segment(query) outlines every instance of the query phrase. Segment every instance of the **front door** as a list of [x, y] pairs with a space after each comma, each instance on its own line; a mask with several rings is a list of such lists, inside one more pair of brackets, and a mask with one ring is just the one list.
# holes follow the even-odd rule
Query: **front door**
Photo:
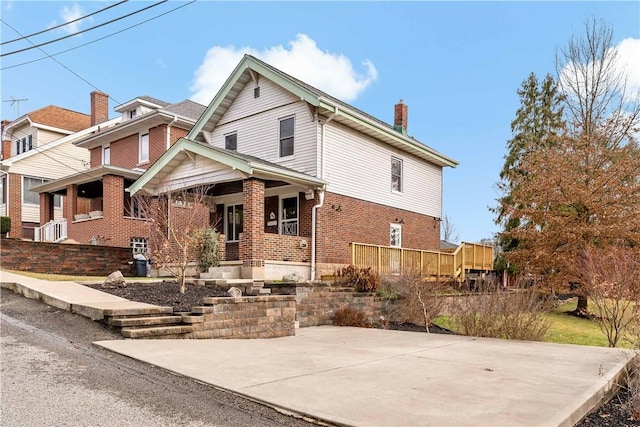
[[298, 195], [293, 196], [285, 196], [280, 198], [280, 215], [279, 234], [288, 235], [298, 236]]

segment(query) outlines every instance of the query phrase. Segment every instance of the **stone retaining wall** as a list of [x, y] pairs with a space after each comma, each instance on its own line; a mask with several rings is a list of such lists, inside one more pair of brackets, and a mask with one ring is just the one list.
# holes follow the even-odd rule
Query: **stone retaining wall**
[[192, 308], [192, 314], [204, 316], [204, 322], [193, 324], [195, 330], [184, 338], [232, 338], [237, 339], [274, 338], [295, 335], [296, 300], [294, 296], [273, 295], [271, 296], [243, 297], [236, 298], [224, 297], [207, 299], [207, 303], [212, 305]]
[[135, 268], [131, 248], [97, 246], [93, 245], [63, 244], [26, 241], [15, 239], [2, 239], [0, 243], [0, 254], [3, 268], [12, 270], [54, 274], [75, 275], [105, 276], [117, 270], [121, 271], [124, 276], [135, 276]]

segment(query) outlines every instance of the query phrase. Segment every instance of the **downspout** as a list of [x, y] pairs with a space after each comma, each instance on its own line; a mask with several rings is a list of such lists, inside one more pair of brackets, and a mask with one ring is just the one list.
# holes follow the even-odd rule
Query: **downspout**
[[[311, 267], [310, 278], [312, 282], [316, 277], [316, 234], [317, 210], [323, 206], [324, 202], [325, 190], [318, 190], [319, 203], [313, 206], [312, 211], [312, 225], [311, 248]], [[321, 131], [321, 150], [320, 178], [324, 180], [325, 168], [325, 125], [331, 121], [338, 113], [337, 105], [333, 114], [325, 121], [320, 121]]]
[[169, 149], [171, 145], [170, 138], [170, 129], [173, 124], [178, 121], [177, 115], [174, 115], [174, 117], [172, 121], [167, 125], [166, 140], [166, 150], [168, 150]]

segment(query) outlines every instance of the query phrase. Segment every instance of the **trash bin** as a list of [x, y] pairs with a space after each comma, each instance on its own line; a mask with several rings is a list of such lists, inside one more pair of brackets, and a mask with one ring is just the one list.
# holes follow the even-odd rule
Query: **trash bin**
[[136, 270], [136, 275], [139, 277], [146, 277], [147, 271], [147, 262], [148, 261], [144, 260], [135, 259], [134, 261]]
[[146, 277], [147, 273], [147, 261], [143, 254], [135, 254], [134, 257], [134, 262], [136, 270], [136, 275], [139, 277]]

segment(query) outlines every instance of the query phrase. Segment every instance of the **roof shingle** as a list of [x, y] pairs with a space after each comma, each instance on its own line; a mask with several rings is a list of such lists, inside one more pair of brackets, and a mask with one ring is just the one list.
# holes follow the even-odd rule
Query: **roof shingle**
[[85, 114], [59, 107], [52, 105], [51, 105], [29, 113], [27, 115], [32, 122], [75, 132], [85, 129], [91, 126], [91, 119], [90, 115]]

